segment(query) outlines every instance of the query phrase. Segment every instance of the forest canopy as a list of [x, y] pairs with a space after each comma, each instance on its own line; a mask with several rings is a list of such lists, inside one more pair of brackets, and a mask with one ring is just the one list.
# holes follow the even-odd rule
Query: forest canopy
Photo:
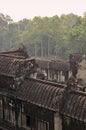
[[65, 15], [66, 14], [62, 14], [60, 17], [56, 15], [52, 17], [35, 17], [31, 20], [32, 19], [22, 19], [21, 21], [15, 22], [11, 19], [11, 17], [7, 15], [5, 16], [4, 14], [0, 13], [0, 52], [5, 51], [13, 50], [17, 48], [20, 43], [23, 43], [26, 47], [29, 54], [29, 55], [34, 56], [47, 56], [54, 55], [54, 56], [58, 55], [64, 58], [69, 57], [67, 56], [71, 53], [86, 53], [86, 12], [83, 15], [83, 17], [76, 15], [72, 13]]

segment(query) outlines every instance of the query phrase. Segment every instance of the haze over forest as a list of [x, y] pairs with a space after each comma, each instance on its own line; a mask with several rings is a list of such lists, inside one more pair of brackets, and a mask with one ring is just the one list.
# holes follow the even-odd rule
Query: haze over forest
[[43, 17], [37, 16], [32, 19], [29, 19], [25, 18], [15, 23], [9, 15], [5, 15], [1, 13], [0, 14], [0, 51], [7, 51], [16, 49], [19, 45], [21, 43], [22, 43], [26, 46], [27, 52], [28, 50], [29, 55], [34, 56], [49, 56], [54, 55], [54, 56], [58, 55], [62, 57], [67, 58], [70, 53], [86, 53], [86, 13], [83, 14], [83, 16], [79, 16], [75, 14], [72, 13], [68, 14], [62, 14], [61, 16], [55, 15], [51, 17]]

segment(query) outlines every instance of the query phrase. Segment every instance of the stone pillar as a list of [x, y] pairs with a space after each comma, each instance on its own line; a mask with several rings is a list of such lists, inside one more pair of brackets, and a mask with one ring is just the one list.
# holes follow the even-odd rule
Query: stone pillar
[[59, 82], [63, 81], [62, 80], [62, 71], [59, 71]]
[[2, 110], [3, 115], [2, 113], [3, 116], [3, 119], [5, 119], [5, 107], [4, 96], [2, 99], [2, 104], [3, 112]]
[[62, 130], [62, 120], [59, 114], [60, 113], [55, 113], [54, 116], [54, 130]]
[[50, 76], [50, 71], [48, 67], [47, 72], [47, 79], [50, 80], [51, 79]]
[[58, 82], [60, 82], [60, 71], [58, 71]]

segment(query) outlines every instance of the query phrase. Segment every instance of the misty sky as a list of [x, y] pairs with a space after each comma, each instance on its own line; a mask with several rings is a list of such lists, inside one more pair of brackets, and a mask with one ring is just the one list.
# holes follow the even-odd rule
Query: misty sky
[[11, 17], [14, 21], [18, 21], [24, 18], [31, 19], [35, 17], [35, 16], [39, 16], [43, 17], [46, 16], [50, 17], [56, 15], [60, 16], [62, 14], [67, 14], [72, 13], [76, 14], [80, 16], [84, 15], [83, 14], [86, 10], [86, 0], [0, 0], [0, 13], [3, 13], [4, 15], [8, 14], [7, 15], [11, 16]]

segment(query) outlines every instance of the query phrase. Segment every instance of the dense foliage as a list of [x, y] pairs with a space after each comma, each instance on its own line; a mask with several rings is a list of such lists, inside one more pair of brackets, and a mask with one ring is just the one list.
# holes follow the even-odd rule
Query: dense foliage
[[41, 56], [58, 55], [62, 57], [67, 57], [69, 54], [74, 52], [79, 53], [86, 53], [86, 13], [84, 13], [83, 17], [81, 17], [71, 13], [72, 14], [65, 15], [61, 15], [59, 18], [57, 15], [52, 17], [33, 17], [35, 18], [31, 20], [27, 19], [24, 19], [20, 21], [14, 23], [10, 16], [5, 16], [4, 14], [0, 14], [0, 51], [5, 51], [12, 50], [17, 47], [18, 47], [19, 44], [22, 43], [26, 46], [27, 50], [28, 51], [30, 55]]

